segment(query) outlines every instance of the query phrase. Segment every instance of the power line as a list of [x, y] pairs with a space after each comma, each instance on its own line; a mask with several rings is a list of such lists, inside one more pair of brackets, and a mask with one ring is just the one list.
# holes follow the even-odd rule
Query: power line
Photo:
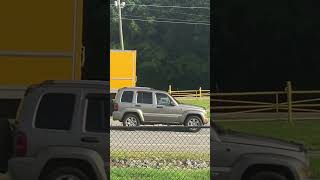
[[178, 12], [174, 11], [175, 12], [171, 11], [166, 11], [164, 12], [163, 10], [155, 9], [146, 9], [149, 11], [155, 11], [165, 13], [170, 13], [179, 14], [186, 15], [197, 16], [210, 18], [210, 16], [206, 15], [197, 14], [189, 13]]
[[[121, 18], [124, 20], [142, 21], [143, 22], [152, 22], [165, 23], [180, 24], [198, 25], [201, 25], [210, 26], [210, 23], [198, 22], [189, 22], [175, 21], [159, 20], [150, 20], [146, 19], [130, 18]], [[115, 17], [114, 19], [116, 19]]]
[[196, 16], [210, 18], [210, 16], [208, 15], [197, 14], [191, 13], [187, 13], [172, 11], [165, 11], [157, 9], [144, 9], [150, 11], [155, 11], [165, 13], [169, 13], [178, 14], [185, 15]]
[[[147, 7], [151, 7], [166, 8], [172, 8], [187, 9], [203, 9], [210, 10], [210, 7], [206, 7], [194, 6], [169, 6], [161, 5], [147, 4], [149, 5], [145, 4], [127, 4], [124, 6], [132, 6]], [[114, 4], [110, 4], [110, 6], [115, 6]]]
[[[149, 18], [154, 18], [154, 20], [165, 20], [174, 21], [189, 22], [196, 22], [191, 20], [181, 19], [165, 18], [157, 18], [151, 17]], [[129, 15], [125, 15], [122, 17], [129, 18], [146, 18], [146, 16], [139, 16]], [[210, 23], [207, 21], [196, 21], [198, 23]]]

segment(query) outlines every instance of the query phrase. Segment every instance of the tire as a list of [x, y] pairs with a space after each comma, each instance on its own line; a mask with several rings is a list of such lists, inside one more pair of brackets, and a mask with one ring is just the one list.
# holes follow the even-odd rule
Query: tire
[[256, 173], [251, 176], [250, 176], [249, 180], [288, 180], [288, 178], [282, 174], [277, 172], [269, 171], [261, 171]]
[[69, 166], [65, 166], [63, 167], [58, 167], [50, 172], [49, 172], [47, 176], [42, 179], [45, 180], [68, 180], [68, 178], [71, 179], [73, 178], [75, 180], [90, 180], [90, 176], [81, 169], [76, 167]]
[[136, 114], [130, 113], [131, 114], [127, 114], [123, 119], [123, 126], [127, 126], [134, 127], [140, 126], [140, 120], [138, 116]]
[[[193, 115], [190, 116], [189, 115], [185, 121], [184, 126], [188, 127], [189, 126], [201, 126], [203, 125], [202, 120], [200, 117]], [[201, 128], [189, 128], [187, 129], [191, 132], [197, 132], [201, 130]]]
[[0, 119], [0, 171], [1, 173], [5, 173], [8, 169], [8, 161], [11, 156], [12, 156], [13, 148], [13, 137], [9, 121], [6, 119]]

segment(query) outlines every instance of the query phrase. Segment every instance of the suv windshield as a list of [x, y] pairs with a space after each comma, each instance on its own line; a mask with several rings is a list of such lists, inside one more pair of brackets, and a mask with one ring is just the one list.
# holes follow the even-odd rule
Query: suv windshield
[[184, 104], [182, 103], [172, 96], [170, 96], [173, 100], [174, 98], [174, 102], [175, 100], [177, 104]]

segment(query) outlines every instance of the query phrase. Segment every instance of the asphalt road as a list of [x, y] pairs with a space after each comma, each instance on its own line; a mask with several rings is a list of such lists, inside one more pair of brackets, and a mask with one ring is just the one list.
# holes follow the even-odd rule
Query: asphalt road
[[[118, 121], [114, 121], [111, 116], [110, 118], [110, 126], [122, 126], [122, 123]], [[210, 122], [204, 125], [205, 126], [210, 126]], [[158, 125], [153, 125], [156, 126], [163, 126], [160, 124]]]
[[[141, 151], [145, 152], [148, 151], [155, 152], [153, 151], [164, 152], [195, 152], [210, 153], [210, 128], [205, 128], [196, 133], [190, 132], [181, 132], [165, 130], [155, 131], [129, 131], [111, 130], [111, 151]], [[110, 126], [122, 126], [122, 123], [118, 121], [114, 121], [110, 117]], [[157, 126], [167, 126], [165, 125], [154, 125]], [[209, 124], [205, 125], [209, 127]]]

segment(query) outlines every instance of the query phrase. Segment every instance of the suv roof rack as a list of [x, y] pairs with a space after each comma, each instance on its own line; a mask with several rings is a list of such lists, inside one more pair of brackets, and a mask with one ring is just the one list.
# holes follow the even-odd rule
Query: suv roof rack
[[156, 90], [156, 89], [149, 87], [124, 87], [120, 89], [139, 89], [152, 90]]

